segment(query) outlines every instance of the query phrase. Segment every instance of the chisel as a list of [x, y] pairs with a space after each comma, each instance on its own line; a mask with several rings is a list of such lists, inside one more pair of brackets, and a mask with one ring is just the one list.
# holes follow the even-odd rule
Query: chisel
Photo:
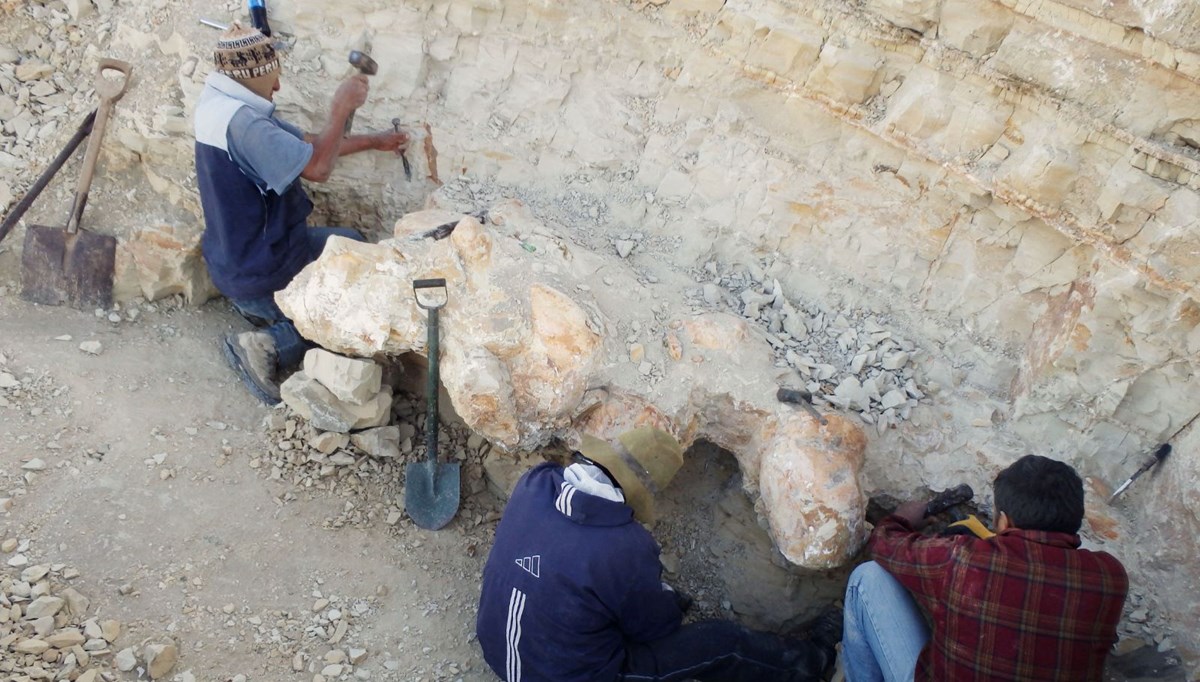
[[1114, 491], [1108, 501], [1110, 504], [1114, 501], [1139, 477], [1163, 461], [1172, 452], [1172, 446], [1168, 443], [1162, 443], [1156, 450], [1152, 458], [1148, 460], [1131, 476]]

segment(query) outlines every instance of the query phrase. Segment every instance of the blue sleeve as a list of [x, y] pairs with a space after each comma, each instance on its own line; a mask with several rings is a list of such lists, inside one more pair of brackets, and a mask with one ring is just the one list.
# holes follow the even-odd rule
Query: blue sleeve
[[243, 107], [230, 122], [228, 130], [228, 142], [230, 155], [238, 166], [258, 184], [280, 195], [298, 178], [313, 154], [313, 146], [303, 140], [303, 133], [294, 127], [281, 121], [256, 115], [249, 107]]
[[296, 126], [284, 120], [276, 118], [274, 119], [275, 123], [297, 138], [303, 141], [305, 137], [304, 132]]
[[618, 613], [619, 627], [626, 638], [637, 643], [649, 642], [674, 633], [681, 626], [682, 616], [675, 594], [664, 588], [661, 582], [661, 567], [656, 544], [647, 537], [648, 546], [641, 549], [640, 554], [629, 562], [632, 570], [624, 576], [627, 580], [627, 590]]

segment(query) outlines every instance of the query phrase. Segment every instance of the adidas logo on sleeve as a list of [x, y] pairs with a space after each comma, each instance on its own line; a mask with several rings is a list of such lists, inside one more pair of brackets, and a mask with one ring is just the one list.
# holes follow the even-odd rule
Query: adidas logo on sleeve
[[536, 578], [540, 578], [540, 555], [534, 555], [515, 560], [516, 565], [532, 575]]

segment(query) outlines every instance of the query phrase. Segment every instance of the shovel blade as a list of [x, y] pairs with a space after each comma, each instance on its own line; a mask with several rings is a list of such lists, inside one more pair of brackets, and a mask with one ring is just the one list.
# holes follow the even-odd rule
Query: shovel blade
[[22, 298], [28, 301], [45, 305], [61, 305], [65, 303], [79, 309], [111, 307], [116, 244], [115, 238], [81, 230], [72, 235], [64, 229], [32, 225], [27, 231], [22, 256]]
[[405, 507], [409, 515], [418, 527], [429, 530], [437, 530], [447, 525], [454, 517], [458, 509], [460, 500], [460, 463], [441, 464], [427, 460], [408, 464], [406, 470], [405, 493]]

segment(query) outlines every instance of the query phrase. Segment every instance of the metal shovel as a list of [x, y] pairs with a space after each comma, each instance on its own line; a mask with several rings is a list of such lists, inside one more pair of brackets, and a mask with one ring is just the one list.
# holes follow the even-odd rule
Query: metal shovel
[[[107, 307], [111, 305], [116, 242], [114, 237], [81, 230], [79, 226], [94, 173], [106, 125], [114, 103], [121, 98], [129, 85], [131, 66], [125, 62], [106, 58], [100, 60], [95, 87], [100, 100], [79, 179], [71, 213], [65, 229], [31, 225], [27, 232], [22, 255], [22, 299], [48, 305], [69, 304], [76, 308]], [[105, 78], [104, 71], [117, 71], [123, 76], [118, 80]]]
[[[437, 530], [448, 524], [456, 514], [460, 500], [460, 466], [458, 462], [439, 463], [438, 458], [439, 328], [438, 319], [439, 311], [447, 302], [445, 278], [415, 280], [412, 285], [418, 306], [428, 312], [427, 333], [428, 368], [427, 389], [427, 416], [425, 424], [427, 457], [424, 461], [409, 463], [405, 473], [405, 502], [406, 510], [417, 526], [429, 530]], [[422, 297], [423, 290], [440, 289], [442, 294], [438, 297], [435, 292], [426, 292], [426, 298]]]
[[9, 232], [21, 219], [32, 204], [91, 131], [95, 120], [96, 111], [92, 110], [85, 118], [72, 137], [47, 168], [37, 179], [18, 202], [0, 225], [0, 242]]

